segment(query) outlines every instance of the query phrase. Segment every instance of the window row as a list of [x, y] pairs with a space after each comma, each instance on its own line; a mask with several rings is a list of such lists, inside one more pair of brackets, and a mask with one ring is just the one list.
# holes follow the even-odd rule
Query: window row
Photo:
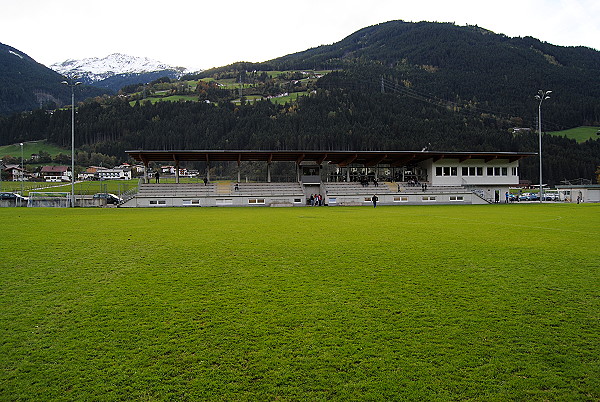
[[[458, 176], [458, 167], [447, 167], [438, 166], [436, 169], [436, 176]], [[484, 172], [484, 168], [472, 166], [473, 167], [462, 167], [461, 172], [463, 176], [483, 176]], [[508, 176], [508, 167], [487, 167], [486, 172], [487, 176]], [[512, 167], [512, 175], [517, 177], [518, 173], [518, 167]]]

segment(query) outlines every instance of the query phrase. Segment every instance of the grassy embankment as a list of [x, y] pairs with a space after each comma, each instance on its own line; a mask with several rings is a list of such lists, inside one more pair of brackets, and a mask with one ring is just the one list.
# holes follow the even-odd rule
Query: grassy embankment
[[520, 205], [311, 208], [86, 209], [2, 208], [0, 214], [2, 224], [0, 275], [1, 287], [0, 399], [13, 400], [353, 400], [600, 400], [600, 309], [598, 228], [600, 205]]

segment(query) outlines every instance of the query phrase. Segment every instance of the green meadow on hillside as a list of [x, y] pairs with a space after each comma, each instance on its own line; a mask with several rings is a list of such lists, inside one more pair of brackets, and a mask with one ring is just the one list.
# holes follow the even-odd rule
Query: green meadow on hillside
[[571, 139], [575, 139], [578, 143], [584, 142], [590, 139], [595, 139], [600, 138], [597, 134], [600, 130], [600, 127], [588, 126], [583, 126], [561, 131], [548, 132], [548, 134], [559, 136], [564, 136]]
[[[39, 141], [28, 141], [23, 143], [23, 156], [26, 162], [30, 159], [32, 154], [37, 154], [41, 151], [48, 152], [52, 157], [60, 153], [70, 153], [70, 151], [52, 144], [47, 143], [44, 139]], [[21, 148], [19, 143], [15, 144], [0, 146], [0, 160], [4, 155], [9, 155], [15, 157], [20, 161], [21, 155]]]
[[0, 311], [0, 400], [410, 400], [600, 400], [600, 284], [598, 234], [600, 206], [591, 204], [530, 205], [282, 208], [61, 209], [44, 208], [1, 208]]

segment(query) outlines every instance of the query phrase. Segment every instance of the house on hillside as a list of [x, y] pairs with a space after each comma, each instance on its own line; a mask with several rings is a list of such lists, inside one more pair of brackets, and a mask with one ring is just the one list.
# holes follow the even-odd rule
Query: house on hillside
[[77, 179], [80, 180], [94, 180], [96, 175], [97, 169], [99, 169], [99, 167], [94, 166], [90, 166], [86, 168], [86, 170], [78, 174]]
[[71, 168], [67, 166], [44, 166], [40, 171], [40, 176], [47, 182], [61, 182], [65, 181], [67, 182], [71, 180]]
[[95, 178], [101, 180], [131, 180], [132, 178], [131, 172], [131, 168], [127, 167], [128, 168], [117, 168], [110, 169], [102, 168], [97, 169]]
[[145, 168], [143, 164], [137, 164], [132, 166], [132, 171], [136, 172], [138, 174], [143, 174], [145, 170]]
[[8, 164], [3, 168], [4, 172], [3, 176], [9, 181], [27, 181], [31, 178], [31, 174], [26, 171], [19, 166], [21, 165], [13, 164]]

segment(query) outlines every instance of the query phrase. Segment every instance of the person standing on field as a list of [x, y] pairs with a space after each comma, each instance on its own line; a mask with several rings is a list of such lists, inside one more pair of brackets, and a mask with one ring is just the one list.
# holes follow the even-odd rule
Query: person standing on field
[[374, 208], [375, 208], [377, 204], [378, 199], [379, 198], [375, 195], [372, 196], [372, 201]]

